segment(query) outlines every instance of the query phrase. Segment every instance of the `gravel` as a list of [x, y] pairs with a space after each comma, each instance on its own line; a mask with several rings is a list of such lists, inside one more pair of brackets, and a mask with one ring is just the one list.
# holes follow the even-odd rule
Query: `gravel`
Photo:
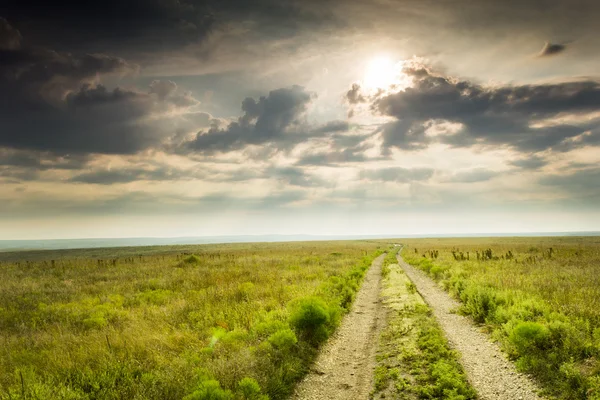
[[345, 399], [367, 399], [371, 391], [375, 365], [375, 357], [380, 331], [385, 323], [385, 310], [380, 299], [381, 277], [381, 267], [385, 254], [376, 258], [367, 273], [350, 311], [345, 317], [336, 332], [323, 347], [314, 365], [303, 381], [298, 385], [292, 399], [296, 400]]
[[487, 335], [481, 332], [469, 318], [451, 312], [461, 305], [421, 271], [414, 268], [405, 262], [398, 256], [398, 262], [424, 299], [432, 309], [435, 316], [446, 335], [451, 347], [460, 353], [461, 362], [471, 384], [478, 393], [480, 399], [511, 400], [529, 400], [542, 399], [536, 393], [538, 389], [532, 381], [526, 376], [517, 372], [514, 364], [507, 360], [496, 344], [491, 342]]

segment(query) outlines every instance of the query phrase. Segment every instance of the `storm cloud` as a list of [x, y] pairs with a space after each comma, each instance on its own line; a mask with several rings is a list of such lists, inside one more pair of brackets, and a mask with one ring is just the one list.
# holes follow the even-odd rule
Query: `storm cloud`
[[[587, 132], [596, 132], [600, 126], [599, 121], [588, 121], [578, 124], [550, 120], [559, 116], [589, 113], [600, 110], [600, 83], [593, 80], [549, 84], [510, 86], [486, 86], [432, 72], [427, 66], [413, 63], [404, 68], [403, 72], [413, 79], [413, 85], [396, 93], [378, 95], [372, 101], [372, 110], [386, 116], [393, 117], [397, 120], [386, 124], [381, 127], [384, 146], [410, 150], [424, 149], [434, 142], [444, 143], [456, 147], [468, 147], [478, 145], [505, 146], [521, 152], [533, 153], [549, 150], [560, 150], [566, 146], [570, 148], [586, 145], [586, 141], [593, 141], [594, 137], [579, 141], [575, 139]], [[428, 128], [440, 122], [450, 122], [460, 127], [455, 133], [429, 135]]]
[[194, 151], [207, 153], [218, 152], [226, 152], [240, 149], [248, 145], [262, 145], [268, 143], [276, 143], [285, 147], [292, 145], [304, 140], [308, 137], [304, 116], [305, 110], [315, 95], [298, 86], [288, 87], [271, 91], [267, 96], [262, 96], [258, 100], [248, 97], [242, 103], [242, 110], [244, 114], [225, 128], [213, 127], [207, 131], [198, 133], [193, 141], [187, 142], [186, 147]]
[[[138, 67], [120, 58], [102, 54], [87, 54], [79, 56], [41, 48], [15, 46], [12, 38], [0, 51], [0, 92], [4, 93], [0, 100], [0, 147], [66, 154], [73, 153], [111, 153], [124, 154], [133, 153], [161, 143], [165, 136], [174, 133], [166, 131], [156, 117], [169, 112], [188, 109], [200, 103], [188, 93], [179, 91], [173, 82], [153, 81], [147, 92], [136, 89], [108, 88], [97, 82], [103, 77], [120, 76], [136, 73]], [[15, 37], [15, 29], [4, 24], [2, 31]]]

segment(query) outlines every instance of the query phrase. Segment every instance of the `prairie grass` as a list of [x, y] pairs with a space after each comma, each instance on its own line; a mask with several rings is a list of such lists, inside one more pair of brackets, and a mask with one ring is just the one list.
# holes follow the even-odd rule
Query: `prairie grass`
[[545, 238], [499, 238], [427, 239], [401, 240], [407, 247], [401, 252], [406, 261], [423, 270], [440, 282], [462, 302], [462, 312], [471, 316], [477, 322], [485, 325], [521, 370], [532, 374], [541, 382], [547, 395], [565, 399], [600, 399], [600, 237], [549, 237]]
[[350, 306], [366, 270], [385, 246], [373, 241], [217, 245], [87, 250], [49, 252], [7, 253], [0, 256], [0, 359], [0, 399], [280, 399], [289, 395], [294, 385], [305, 373], [319, 346], [331, 333]]

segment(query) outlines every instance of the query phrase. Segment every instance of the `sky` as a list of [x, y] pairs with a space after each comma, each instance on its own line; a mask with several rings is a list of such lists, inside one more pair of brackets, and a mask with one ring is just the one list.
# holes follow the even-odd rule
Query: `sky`
[[11, 239], [288, 234], [335, 235], [600, 231], [600, 29], [600, 3], [594, 0], [442, 0], [118, 0], [66, 2], [57, 1], [5, 0], [0, 3], [0, 239]]

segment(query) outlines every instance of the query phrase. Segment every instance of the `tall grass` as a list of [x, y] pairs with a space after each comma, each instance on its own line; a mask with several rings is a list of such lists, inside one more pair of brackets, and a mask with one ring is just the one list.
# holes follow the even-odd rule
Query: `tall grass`
[[402, 240], [408, 245], [402, 252], [404, 259], [443, 283], [446, 288], [462, 301], [462, 311], [472, 316], [475, 321], [486, 325], [521, 370], [533, 374], [544, 386], [547, 394], [563, 399], [600, 399], [600, 237], [574, 238], [534, 238], [440, 239]]
[[35, 252], [33, 261], [16, 259], [14, 254], [0, 266], [0, 399], [278, 399], [286, 397], [306, 371], [320, 343], [328, 337], [349, 307], [365, 273], [374, 257], [382, 252], [378, 243], [355, 242], [328, 242], [192, 246], [175, 252], [166, 247], [145, 254], [143, 248], [106, 250], [96, 253], [85, 251], [51, 252], [48, 259]]

